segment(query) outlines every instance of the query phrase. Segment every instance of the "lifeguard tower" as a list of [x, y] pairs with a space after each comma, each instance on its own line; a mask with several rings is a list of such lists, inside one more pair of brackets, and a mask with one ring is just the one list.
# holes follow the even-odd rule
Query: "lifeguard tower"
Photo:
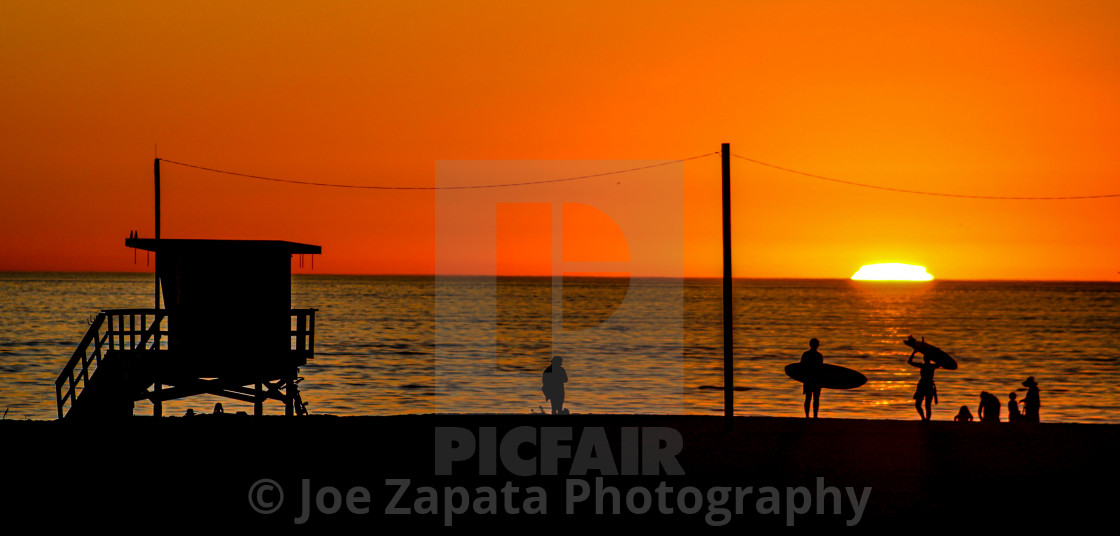
[[[208, 394], [254, 403], [254, 414], [262, 415], [264, 401], [270, 399], [284, 403], [286, 415], [305, 413], [297, 388], [299, 367], [305, 365], [314, 354], [315, 309], [291, 309], [291, 255], [322, 253], [319, 246], [282, 241], [232, 240], [155, 239], [129, 237], [124, 245], [153, 252], [156, 258], [156, 308], [101, 310], [55, 383], [59, 418], [99, 418], [131, 415], [136, 400], [151, 400], [156, 417], [161, 415], [163, 401]], [[157, 306], [162, 293], [164, 307]]]

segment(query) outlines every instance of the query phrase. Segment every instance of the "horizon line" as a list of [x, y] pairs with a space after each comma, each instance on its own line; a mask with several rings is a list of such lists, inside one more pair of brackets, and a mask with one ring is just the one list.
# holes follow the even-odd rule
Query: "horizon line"
[[[808, 280], [826, 281], [845, 280], [869, 284], [914, 284], [935, 283], [939, 281], [964, 282], [1017, 282], [1058, 283], [1120, 283], [1120, 279], [1110, 280], [1086, 279], [1026, 279], [992, 278], [963, 279], [953, 278], [938, 278], [928, 281], [862, 281], [852, 280], [850, 276], [838, 277], [744, 276], [734, 274], [732, 279], [763, 280]], [[547, 278], [562, 277], [563, 274], [544, 275], [536, 274], [448, 274], [387, 272], [383, 273], [355, 273], [339, 272], [335, 273], [325, 272], [310, 273], [306, 272], [293, 272], [291, 276], [341, 276], [364, 277], [465, 277], [494, 278], [498, 277], [537, 278]], [[135, 274], [154, 275], [152, 271], [102, 270], [0, 270], [0, 274], [29, 274], [33, 273], [54, 274]], [[720, 275], [706, 276], [664, 276], [648, 275], [636, 276], [630, 275], [630, 279], [723, 279]], [[618, 276], [574, 275], [570, 277], [602, 279], [620, 279]]]

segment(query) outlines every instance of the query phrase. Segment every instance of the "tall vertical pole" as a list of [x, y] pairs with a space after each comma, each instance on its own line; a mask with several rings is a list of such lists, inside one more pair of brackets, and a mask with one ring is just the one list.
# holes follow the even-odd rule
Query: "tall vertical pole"
[[[161, 235], [161, 206], [160, 183], [160, 160], [157, 156], [154, 161], [154, 199], [155, 233], [157, 247], [154, 284], [154, 295], [155, 309], [159, 311], [161, 303], [160, 290], [158, 241]], [[157, 417], [162, 416], [162, 400], [158, 397], [161, 393], [161, 378], [155, 377], [153, 383], [153, 390], [156, 396], [153, 402], [153, 415]], [[156, 330], [154, 337], [154, 346], [158, 350], [160, 346], [159, 322], [162, 322], [156, 314]]]
[[[161, 205], [160, 182], [160, 159], [155, 157], [154, 164], [154, 204], [155, 226], [155, 238], [158, 242], [161, 236]], [[159, 255], [157, 250], [156, 260], [155, 281], [155, 307], [158, 311], [161, 303], [160, 294], [160, 285], [158, 265], [159, 261]]]
[[734, 413], [734, 367], [732, 271], [731, 208], [730, 154], [729, 143], [723, 143], [721, 149], [722, 171], [722, 211], [723, 243], [723, 315], [724, 379], [724, 399], [726, 424], [729, 429], [732, 425]]

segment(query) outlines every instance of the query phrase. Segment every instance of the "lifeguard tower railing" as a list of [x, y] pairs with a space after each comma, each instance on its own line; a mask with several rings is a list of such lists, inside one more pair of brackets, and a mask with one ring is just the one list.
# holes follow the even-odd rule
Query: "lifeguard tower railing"
[[[108, 352], [119, 350], [136, 350], [156, 353], [167, 350], [168, 340], [167, 323], [171, 321], [165, 309], [111, 309], [100, 311], [90, 324], [85, 335], [56, 380], [57, 415], [61, 420], [74, 406], [94, 375]], [[315, 329], [315, 309], [291, 309], [291, 350], [308, 359], [314, 355]]]

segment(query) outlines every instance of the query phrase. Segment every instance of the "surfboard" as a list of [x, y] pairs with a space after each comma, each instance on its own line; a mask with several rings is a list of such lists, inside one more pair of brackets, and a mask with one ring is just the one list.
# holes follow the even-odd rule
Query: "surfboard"
[[918, 340], [910, 336], [902, 342], [911, 347], [924, 355], [929, 357], [932, 362], [937, 364], [946, 370], [956, 370], [958, 366], [957, 362], [947, 353], [932, 345], [927, 343], [923, 340]]
[[866, 383], [867, 379], [862, 373], [845, 367], [829, 364], [824, 364], [815, 366], [798, 362], [789, 364], [785, 368], [786, 374], [792, 378], [803, 383], [809, 381], [817, 384], [824, 388], [837, 389], [850, 389], [859, 387]]

